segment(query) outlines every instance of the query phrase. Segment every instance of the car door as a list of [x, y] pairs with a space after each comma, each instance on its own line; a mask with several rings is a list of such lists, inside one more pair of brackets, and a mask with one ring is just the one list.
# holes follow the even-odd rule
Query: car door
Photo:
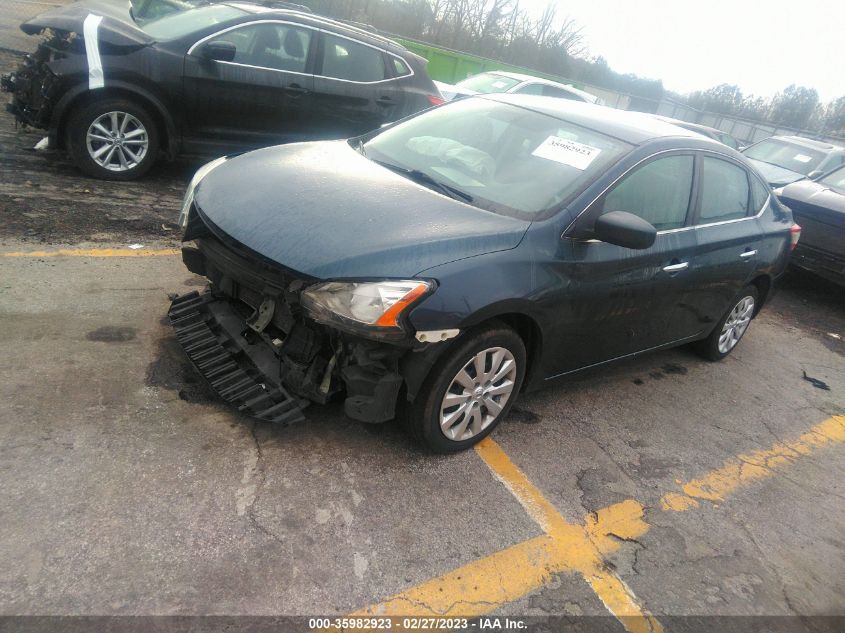
[[345, 138], [365, 133], [398, 119], [404, 108], [405, 95], [396, 78], [392, 55], [375, 46], [337, 34], [322, 31], [320, 41], [320, 49], [314, 81], [312, 108], [310, 112], [312, 127], [319, 138], [330, 139]]
[[690, 272], [692, 291], [687, 309], [707, 330], [722, 317], [738, 293], [752, 278], [759, 263], [758, 253], [761, 243], [761, 230], [756, 217], [768, 199], [768, 188], [742, 165], [726, 156], [718, 154], [703, 154], [699, 157], [701, 177], [698, 206], [694, 219], [698, 251]]
[[[186, 56], [184, 77], [186, 149], [211, 144], [221, 144], [229, 147], [248, 148], [301, 139], [305, 134], [304, 126], [313, 84], [311, 69], [316, 31], [302, 25], [281, 21], [261, 21], [232, 28], [204, 39], [193, 45]], [[224, 42], [234, 45], [235, 55], [231, 61], [209, 60], [204, 54], [206, 44]]]
[[694, 193], [694, 156], [689, 151], [659, 155], [641, 163], [592, 204], [566, 234], [571, 235], [588, 235], [596, 218], [609, 211], [627, 211], [646, 220], [659, 230], [654, 243], [649, 249], [635, 250], [591, 239], [563, 239], [556, 266], [556, 275], [565, 281], [554, 301], [558, 302], [554, 311], [561, 317], [552, 327], [550, 342], [555, 348], [553, 373], [560, 374], [669, 343], [689, 336], [688, 328], [678, 323], [676, 318], [686, 300], [689, 270], [695, 251], [695, 233], [687, 225]]

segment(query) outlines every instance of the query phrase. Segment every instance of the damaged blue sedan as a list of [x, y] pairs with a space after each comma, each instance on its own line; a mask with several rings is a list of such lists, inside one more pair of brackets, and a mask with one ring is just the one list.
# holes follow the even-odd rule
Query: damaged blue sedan
[[417, 438], [437, 453], [464, 450], [486, 437], [507, 415], [519, 393], [615, 360], [691, 342], [711, 361], [730, 355], [769, 296], [774, 281], [783, 273], [800, 231], [759, 174], [742, 155], [724, 145], [668, 123], [602, 107], [542, 97], [499, 95], [470, 98], [445, 105], [352, 140], [290, 144], [220, 159], [201, 168], [188, 188], [180, 221], [184, 231], [183, 260], [190, 271], [208, 278], [208, 291], [176, 297], [169, 313], [178, 338], [196, 366], [222, 397], [250, 416], [283, 424], [301, 419], [305, 403], [343, 400], [347, 416], [368, 423], [382, 423], [401, 415]]

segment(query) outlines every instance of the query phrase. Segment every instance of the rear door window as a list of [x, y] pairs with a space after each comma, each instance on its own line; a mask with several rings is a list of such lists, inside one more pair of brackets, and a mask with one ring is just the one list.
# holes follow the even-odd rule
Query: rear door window
[[323, 42], [323, 57], [322, 70], [319, 74], [323, 76], [355, 82], [366, 83], [381, 81], [386, 78], [386, 70], [383, 56], [381, 50], [347, 39], [324, 33]]
[[751, 185], [751, 193], [752, 201], [751, 214], [755, 215], [760, 212], [768, 199], [770, 195], [770, 190], [768, 186], [760, 181], [757, 177], [752, 176], [750, 177]]
[[658, 230], [668, 230], [685, 226], [690, 203], [694, 169], [694, 157], [690, 155], [676, 155], [654, 160], [637, 169], [614, 187], [604, 198], [602, 213], [622, 211], [634, 214], [649, 222]]
[[703, 224], [742, 218], [748, 214], [749, 208], [749, 177], [745, 169], [733, 163], [721, 159], [710, 157], [704, 157], [702, 167], [701, 204], [699, 218], [699, 223]]

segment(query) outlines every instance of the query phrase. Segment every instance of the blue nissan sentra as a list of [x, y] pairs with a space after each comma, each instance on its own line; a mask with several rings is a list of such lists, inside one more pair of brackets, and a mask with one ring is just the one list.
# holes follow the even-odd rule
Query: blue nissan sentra
[[169, 316], [189, 357], [223, 399], [258, 419], [285, 424], [302, 418], [302, 404], [342, 398], [347, 416], [368, 423], [383, 423], [401, 414], [416, 437], [435, 452], [453, 452], [468, 448], [489, 434], [506, 415], [520, 392], [610, 361], [690, 342], [709, 360], [721, 360], [735, 348], [786, 266], [801, 231], [753, 166], [738, 152], [694, 132], [640, 114], [546, 97], [487, 95], [448, 103], [350, 141], [327, 141], [277, 146], [218, 160], [201, 167], [188, 188], [180, 218], [187, 269], [208, 279], [208, 290], [175, 298]]

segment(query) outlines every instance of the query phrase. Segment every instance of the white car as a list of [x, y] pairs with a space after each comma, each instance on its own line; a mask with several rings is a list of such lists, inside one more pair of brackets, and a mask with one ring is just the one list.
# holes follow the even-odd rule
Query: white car
[[436, 81], [434, 82], [443, 97], [447, 101], [461, 97], [478, 94], [499, 93], [527, 94], [548, 96], [604, 105], [603, 100], [596, 96], [568, 85], [533, 76], [503, 71], [492, 71], [478, 74], [467, 78], [454, 85]]

